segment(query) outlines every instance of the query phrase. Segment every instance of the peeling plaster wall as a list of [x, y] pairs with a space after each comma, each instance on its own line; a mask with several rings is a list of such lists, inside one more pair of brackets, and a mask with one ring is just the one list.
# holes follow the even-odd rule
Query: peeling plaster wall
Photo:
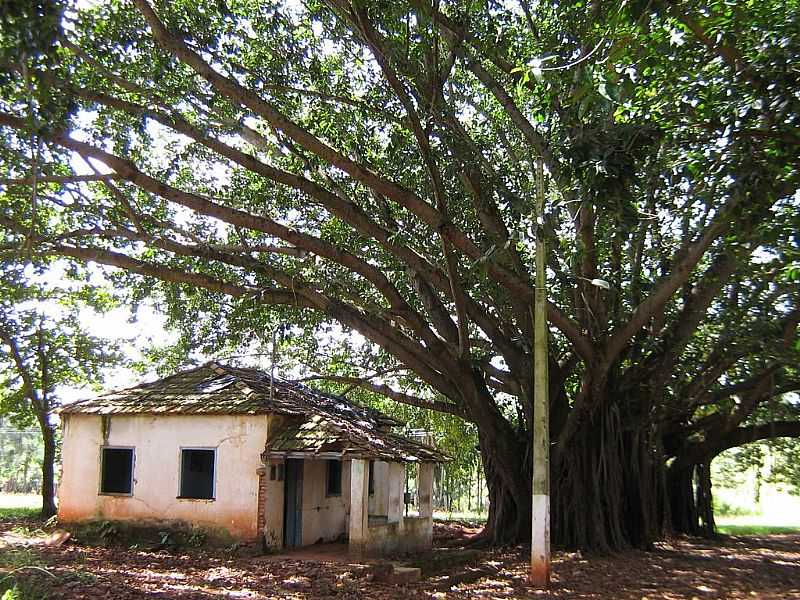
[[[285, 483], [283, 479], [279, 480], [267, 480], [266, 495], [266, 519], [264, 535], [266, 544], [271, 548], [276, 549], [280, 549], [283, 545], [284, 511], [284, 489]], [[283, 460], [275, 459], [270, 459], [269, 465], [284, 465]], [[269, 467], [267, 467], [267, 477], [269, 477]]]
[[347, 532], [350, 501], [350, 461], [343, 461], [342, 468], [342, 496], [326, 496], [326, 460], [304, 460], [303, 484], [302, 545], [310, 545], [322, 540], [331, 542]]
[[380, 555], [396, 553], [411, 553], [430, 549], [432, 545], [432, 519], [428, 517], [404, 517], [401, 522], [393, 522], [371, 525], [370, 524], [364, 550], [369, 555]]
[[388, 496], [389, 492], [388, 485], [389, 463], [381, 461], [375, 461], [373, 464], [373, 471], [374, 493], [369, 496], [368, 505], [369, 514], [384, 516], [388, 515]]
[[[268, 415], [113, 415], [108, 420], [108, 439], [104, 442], [102, 418], [98, 415], [80, 414], [63, 414], [62, 476], [59, 491], [59, 519], [68, 522], [95, 519], [154, 521], [182, 521], [205, 527], [226, 529], [234, 538], [251, 539], [258, 537], [257, 524], [258, 470], [267, 435]], [[177, 499], [180, 482], [180, 447], [201, 447], [216, 448], [215, 500], [197, 500]], [[133, 496], [99, 495], [101, 450], [102, 445], [135, 447]], [[267, 518], [275, 511], [268, 499]], [[282, 487], [279, 513], [283, 517]]]

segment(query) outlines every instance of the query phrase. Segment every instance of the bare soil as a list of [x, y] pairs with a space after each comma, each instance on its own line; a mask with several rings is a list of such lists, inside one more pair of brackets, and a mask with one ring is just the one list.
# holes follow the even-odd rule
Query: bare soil
[[351, 561], [340, 551], [316, 550], [279, 556], [258, 556], [252, 548], [147, 550], [128, 546], [96, 546], [70, 541], [59, 547], [46, 547], [47, 532], [37, 531], [39, 524], [32, 521], [0, 520], [0, 581], [12, 569], [28, 563], [35, 567], [18, 571], [14, 575], [54, 599], [155, 599], [206, 600], [224, 598], [279, 599], [387, 599], [391, 598], [450, 599], [548, 598], [625, 599], [800, 598], [800, 535], [721, 537], [715, 541], [681, 538], [659, 544], [652, 552], [630, 551], [611, 556], [589, 556], [559, 552], [554, 555], [552, 585], [549, 592], [536, 591], [527, 585], [527, 550], [523, 547], [465, 552], [457, 547], [477, 531], [462, 524], [437, 524], [435, 540], [439, 548], [429, 557], [408, 557], [403, 561], [427, 564], [422, 581], [400, 587], [374, 581], [375, 561]]

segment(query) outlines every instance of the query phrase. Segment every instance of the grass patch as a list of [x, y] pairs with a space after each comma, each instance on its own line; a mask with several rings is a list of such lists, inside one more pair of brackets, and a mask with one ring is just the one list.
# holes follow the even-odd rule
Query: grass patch
[[34, 519], [38, 518], [41, 510], [42, 501], [40, 496], [29, 494], [14, 494], [0, 493], [0, 520], [11, 520]]
[[445, 522], [452, 521], [477, 526], [483, 526], [487, 522], [488, 516], [487, 512], [480, 513], [476, 511], [437, 511], [439, 510], [433, 512], [433, 519], [438, 522]]
[[0, 520], [34, 519], [39, 517], [40, 512], [40, 508], [20, 507], [0, 507]]
[[45, 574], [39, 575], [12, 575], [0, 580], [0, 598], [3, 600], [46, 600], [51, 598], [52, 591], [52, 587], [48, 580], [49, 576]]
[[792, 534], [800, 533], [800, 526], [784, 526], [768, 525], [746, 524], [737, 525], [731, 524], [726, 525], [719, 525], [717, 528], [718, 532], [727, 535], [759, 535]]
[[9, 570], [13, 570], [32, 566], [39, 567], [44, 564], [38, 554], [29, 548], [23, 548], [21, 549], [7, 550], [0, 553], [0, 569]]

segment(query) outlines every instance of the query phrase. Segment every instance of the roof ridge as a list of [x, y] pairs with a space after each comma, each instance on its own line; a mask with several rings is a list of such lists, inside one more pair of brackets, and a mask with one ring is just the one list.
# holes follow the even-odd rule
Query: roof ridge
[[385, 420], [399, 425], [403, 424], [396, 419], [378, 409], [355, 402], [349, 399], [344, 396], [309, 386], [302, 382], [297, 380], [284, 380], [285, 383], [303, 390], [307, 390], [313, 393], [331, 400], [340, 401], [353, 408], [364, 411], [368, 417]]
[[[248, 367], [236, 367], [223, 364], [217, 361], [209, 361], [208, 365], [214, 365], [214, 370], [221, 375], [229, 375], [236, 378], [236, 385], [248, 392], [252, 394], [257, 394], [264, 393], [256, 390], [251, 386], [239, 375], [234, 372], [236, 370], [249, 370], [266, 375], [266, 372], [259, 369]], [[274, 377], [270, 376], [270, 385], [275, 385], [275, 381]]]
[[99, 394], [91, 398], [83, 398], [59, 407], [59, 411], [64, 408], [71, 407], [81, 404], [98, 400], [112, 395], [119, 394], [133, 390], [146, 388], [147, 387], [200, 369], [206, 366], [208, 363], [198, 366], [178, 371], [170, 375], [160, 377], [154, 381], [144, 382], [125, 387], [110, 389]]

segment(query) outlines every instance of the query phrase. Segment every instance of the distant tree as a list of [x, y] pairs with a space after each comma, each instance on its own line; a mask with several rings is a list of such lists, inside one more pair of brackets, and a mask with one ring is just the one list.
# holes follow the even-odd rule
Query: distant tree
[[769, 444], [769, 447], [773, 461], [770, 466], [771, 467], [768, 482], [775, 484], [783, 484], [788, 486], [788, 491], [794, 495], [800, 495], [800, 439], [795, 438], [793, 439], [782, 439], [776, 440]]
[[41, 489], [41, 461], [43, 454], [43, 446], [42, 437], [38, 428], [29, 428], [21, 429], [0, 415], [0, 491], [16, 493], [35, 493]]
[[[54, 494], [54, 469], [56, 453], [56, 431], [51, 412], [58, 406], [57, 394], [59, 386], [83, 386], [101, 381], [103, 368], [117, 363], [122, 359], [113, 342], [89, 335], [81, 329], [79, 315], [88, 296], [84, 292], [78, 293], [61, 290], [49, 290], [31, 283], [23, 270], [6, 267], [0, 274], [0, 414], [19, 427], [38, 426], [43, 444], [41, 488], [42, 502], [41, 516], [46, 518], [56, 513]], [[101, 306], [104, 300], [94, 293], [91, 298], [93, 306]]]

